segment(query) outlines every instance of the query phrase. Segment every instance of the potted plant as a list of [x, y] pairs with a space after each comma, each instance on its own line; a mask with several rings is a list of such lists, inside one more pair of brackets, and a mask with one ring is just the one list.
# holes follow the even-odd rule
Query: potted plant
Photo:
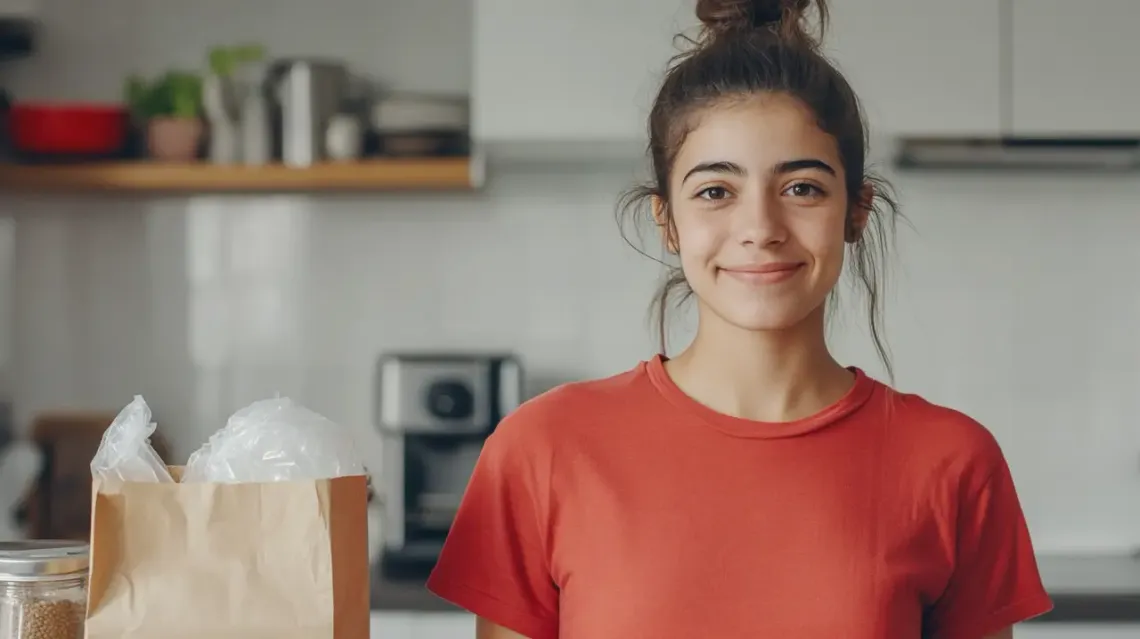
[[150, 83], [136, 75], [127, 81], [127, 99], [134, 117], [145, 124], [148, 151], [152, 158], [164, 161], [193, 161], [197, 156], [204, 129], [201, 117], [202, 80], [198, 74], [182, 71], [170, 71]]

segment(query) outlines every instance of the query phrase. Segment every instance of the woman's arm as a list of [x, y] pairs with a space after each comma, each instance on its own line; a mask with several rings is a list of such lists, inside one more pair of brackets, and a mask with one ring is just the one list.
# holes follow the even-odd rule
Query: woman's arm
[[995, 439], [987, 434], [977, 442], [968, 462], [941, 491], [941, 520], [947, 523], [944, 535], [955, 542], [949, 545], [952, 568], [947, 582], [932, 607], [924, 612], [924, 629], [932, 636], [947, 639], [1011, 639], [1014, 625], [1049, 612], [1053, 604], [1043, 585], [1029, 533], [1009, 468]]
[[[528, 639], [525, 637], [515, 632], [493, 623], [479, 616], [476, 622], [476, 639]], [[997, 635], [989, 639], [1009, 639], [1008, 636], [1001, 635]]]

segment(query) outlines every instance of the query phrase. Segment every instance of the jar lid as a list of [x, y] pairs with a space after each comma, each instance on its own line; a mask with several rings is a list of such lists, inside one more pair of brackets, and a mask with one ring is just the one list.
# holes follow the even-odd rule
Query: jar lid
[[73, 575], [87, 571], [89, 564], [89, 547], [86, 543], [71, 541], [32, 540], [28, 541], [0, 541], [0, 580], [19, 581], [27, 580], [48, 579]]

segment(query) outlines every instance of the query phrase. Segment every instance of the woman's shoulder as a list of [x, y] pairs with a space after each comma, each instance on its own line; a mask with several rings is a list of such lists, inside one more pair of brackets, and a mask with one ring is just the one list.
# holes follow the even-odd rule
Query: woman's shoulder
[[888, 438], [907, 450], [919, 461], [951, 473], [988, 474], [1005, 467], [1006, 462], [1000, 444], [991, 429], [962, 410], [941, 404], [914, 393], [905, 393], [891, 389], [882, 395], [883, 409], [887, 416]]

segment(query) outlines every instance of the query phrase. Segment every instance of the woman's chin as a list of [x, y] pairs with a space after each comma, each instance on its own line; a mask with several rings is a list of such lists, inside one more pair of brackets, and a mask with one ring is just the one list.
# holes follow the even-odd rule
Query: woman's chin
[[811, 309], [795, 308], [773, 308], [770, 306], [762, 308], [739, 308], [725, 309], [717, 313], [724, 321], [736, 328], [752, 332], [780, 332], [789, 330], [801, 325], [811, 314]]

